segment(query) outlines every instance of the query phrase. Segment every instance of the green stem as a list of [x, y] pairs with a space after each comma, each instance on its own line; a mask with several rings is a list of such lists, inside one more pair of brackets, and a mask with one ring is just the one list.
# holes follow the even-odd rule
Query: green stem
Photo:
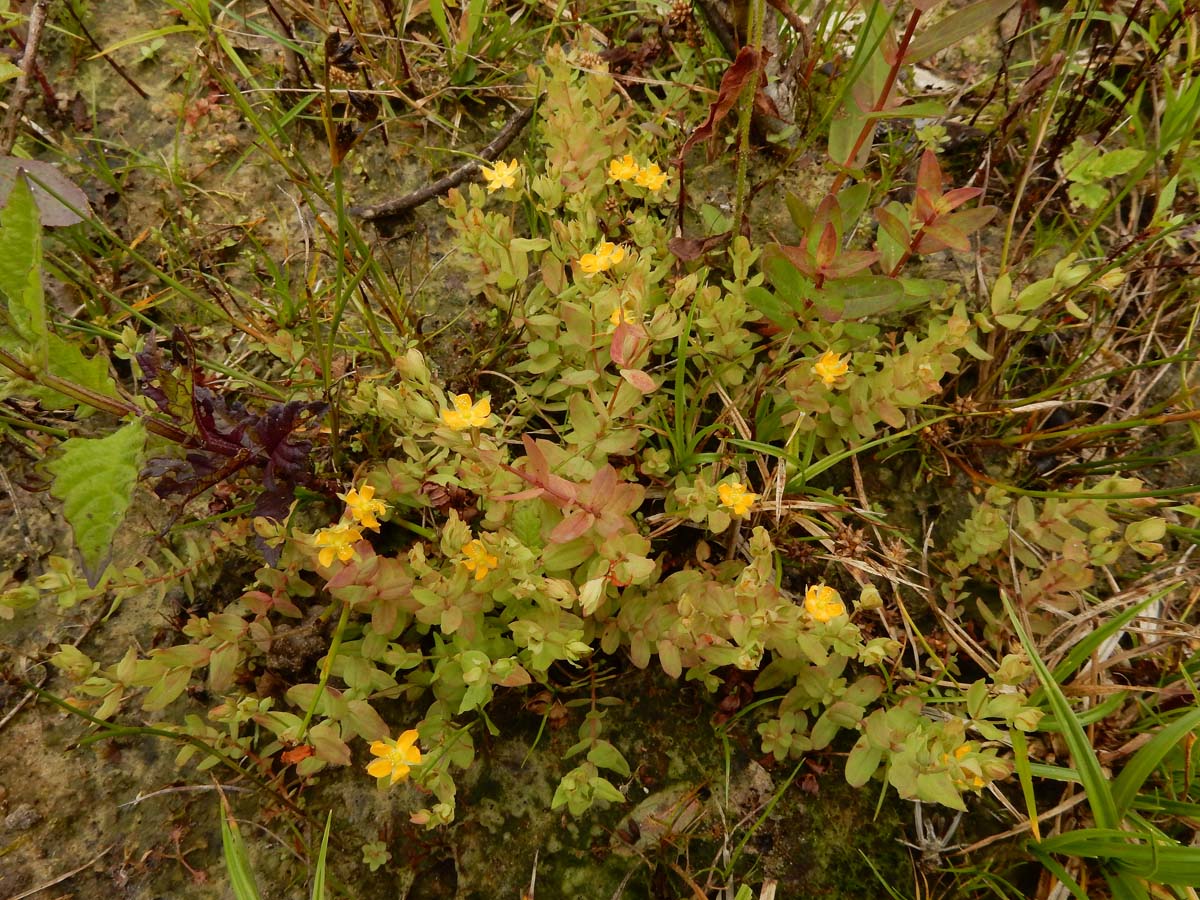
[[145, 427], [153, 433], [187, 447], [198, 446], [195, 438], [173, 425], [148, 415], [133, 403], [99, 393], [69, 380], [48, 373], [36, 371], [23, 363], [7, 351], [0, 349], [0, 364], [21, 378], [57, 392], [76, 402], [121, 418], [128, 416], [140, 419]]
[[321, 674], [316, 693], [302, 721], [298, 737], [298, 741], [304, 741], [309, 725], [323, 696], [331, 674], [333, 664], [340, 649], [345, 629], [348, 622], [350, 607], [348, 603], [343, 603], [340, 616]]
[[[757, 68], [743, 89], [739, 101], [739, 119], [737, 140], [733, 235], [741, 234], [748, 190], [748, 166], [750, 147], [750, 131], [755, 98], [758, 88], [759, 77]], [[765, 13], [765, 0], [751, 0], [750, 6], [747, 45], [757, 53], [761, 60]]]

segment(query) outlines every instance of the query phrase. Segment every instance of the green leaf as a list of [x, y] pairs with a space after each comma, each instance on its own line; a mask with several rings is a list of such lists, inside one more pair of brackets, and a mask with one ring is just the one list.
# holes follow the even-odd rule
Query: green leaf
[[[115, 398], [119, 396], [106, 359], [101, 354], [88, 359], [79, 346], [50, 333], [44, 336], [48, 354], [41, 367], [51, 374], [101, 395]], [[0, 381], [0, 397], [15, 396], [35, 400], [48, 410], [76, 409], [79, 417], [92, 413], [92, 407], [68, 397], [52, 388], [12, 376]], [[16, 350], [21, 344], [0, 338], [0, 344]]]
[[328, 812], [321, 845], [316, 862], [311, 900], [325, 900], [326, 863], [332, 819], [332, 810]]
[[36, 208], [27, 178], [19, 174], [0, 220], [0, 289], [7, 298], [7, 323], [26, 351], [31, 353], [38, 368], [44, 368], [48, 352], [45, 310], [41, 279], [42, 259], [40, 225]]
[[956, 11], [935, 24], [927, 28], [912, 41], [904, 55], [904, 64], [912, 64], [920, 62], [972, 35], [984, 32], [992, 28], [997, 21], [1017, 0], [981, 0]]
[[599, 776], [597, 776], [591, 779], [590, 784], [594, 792], [595, 798], [615, 803], [624, 803], [626, 798], [621, 794], [619, 790], [606, 779]]
[[918, 799], [928, 802], [935, 802], [950, 808], [962, 811], [966, 809], [965, 805], [959, 792], [955, 788], [949, 774], [942, 772], [940, 773], [927, 773], [919, 774], [916, 779], [916, 791]]
[[924, 297], [909, 297], [904, 290], [904, 285], [897, 279], [871, 275], [859, 275], [827, 282], [817, 294], [813, 302], [826, 320], [856, 319], [888, 312], [900, 311], [918, 305], [924, 301]]
[[872, 745], [865, 735], [858, 740], [848, 756], [845, 771], [846, 782], [853, 787], [860, 787], [868, 782], [877, 770], [882, 759], [883, 752], [882, 748]]
[[259, 894], [244, 842], [236, 823], [226, 803], [222, 797], [224, 809], [221, 819], [221, 831], [224, 860], [229, 873], [232, 890], [236, 900], [261, 900]]
[[625, 778], [630, 777], [631, 771], [627, 762], [619, 751], [607, 740], [600, 740], [595, 742], [585, 758], [598, 767], [608, 769], [615, 772]]
[[192, 672], [191, 668], [179, 667], [168, 671], [157, 681], [146, 695], [142, 704], [143, 709], [147, 711], [156, 711], [164, 709], [184, 692], [190, 680]]
[[1063, 730], [1062, 734], [1074, 761], [1096, 822], [1102, 828], [1116, 828], [1120, 821], [1110, 784], [1106, 778], [1086, 733], [1076, 717], [1060, 686], [1039, 655], [1036, 647], [1026, 632], [1007, 595], [1002, 594], [1001, 598], [1012, 625], [1041, 683], [1048, 702]]
[[1135, 753], [1113, 784], [1113, 798], [1119, 815], [1124, 816], [1128, 811], [1145, 781], [1170, 750], [1200, 725], [1200, 708], [1193, 708], [1162, 729], [1146, 744]]
[[1143, 161], [1146, 155], [1147, 151], [1131, 148], [1123, 148], [1102, 155], [1098, 158], [1091, 161], [1090, 174], [1103, 178], [1110, 178], [1126, 174], [1131, 171]]
[[55, 479], [50, 492], [63, 503], [65, 517], [71, 526], [89, 584], [94, 587], [111, 556], [112, 540], [124, 520], [140, 468], [146, 433], [141, 421], [134, 420], [105, 438], [72, 438], [61, 444], [61, 455], [46, 466]]

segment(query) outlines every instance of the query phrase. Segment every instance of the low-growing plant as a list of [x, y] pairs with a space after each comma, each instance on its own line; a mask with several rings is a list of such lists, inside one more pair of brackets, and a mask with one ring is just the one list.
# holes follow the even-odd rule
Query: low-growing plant
[[[794, 237], [763, 241], [750, 226], [747, 160], [760, 83], [765, 4], [753, 1], [748, 43], [730, 64], [703, 125], [674, 147], [641, 121], [590, 49], [550, 46], [525, 74], [537, 121], [521, 149], [479, 165], [482, 181], [450, 187], [441, 203], [456, 246], [451, 260], [491, 337], [486, 353], [448, 379], [349, 215], [344, 178], [365, 131], [339, 120], [328, 68], [357, 52], [326, 41], [320, 111], [334, 176], [329, 187], [283, 146], [286, 132], [221, 72], [230, 96], [320, 217], [328, 254], [303, 277], [310, 334], [294, 298], [276, 309], [272, 335], [245, 328], [280, 365], [314, 372], [266, 402], [212, 376], [200, 336], [178, 326], [167, 343], [130, 323], [104, 334], [132, 376], [118, 380], [98, 347], [77, 339], [44, 298], [42, 234], [28, 178], [19, 174], [0, 220], [0, 287], [7, 301], [0, 344], [6, 394], [107, 422], [60, 442], [45, 469], [75, 536], [85, 580], [64, 560], [33, 579], [0, 572], [0, 617], [11, 618], [49, 594], [65, 606], [166, 588], [234, 549], [257, 559], [253, 582], [228, 603], [184, 614], [174, 646], [130, 650], [113, 664], [66, 643], [49, 659], [73, 694], [69, 705], [102, 726], [132, 708], [167, 718], [154, 732], [179, 736], [178, 765], [236, 765], [264, 781], [285, 771], [303, 781], [356, 762], [385, 789], [409, 781], [420, 794], [410, 823], [432, 830], [455, 821], [463, 774], [505, 724], [495, 714], [500, 697], [526, 687], [573, 696], [577, 733], [549, 805], [575, 816], [626, 801], [633, 772], [626, 737], [612, 729], [600, 666], [655, 667], [712, 695], [737, 678], [750, 687], [724, 729], [743, 729], [773, 765], [800, 761], [842, 755], [848, 784], [962, 811], [1018, 774], [1035, 856], [1078, 897], [1086, 892], [1057, 858], [1096, 859], [1115, 896], [1148, 896], [1148, 884], [1184, 891], [1197, 854], [1138, 810], [1190, 815], [1191, 766], [1174, 759], [1199, 723], [1193, 714], [1146, 713], [1158, 730], [1109, 785], [1084, 728], [1116, 710], [1123, 698], [1076, 710], [1063, 688], [1121, 639], [1146, 604], [1106, 605], [1167, 552], [1168, 537], [1194, 533], [1195, 507], [1167, 507], [1129, 465], [1048, 492], [1012, 485], [1010, 463], [962, 450], [983, 422], [1005, 419], [998, 446], [1013, 437], [1005, 392], [1023, 381], [1013, 352], [1071, 322], [1099, 328], [1101, 302], [1121, 285], [1125, 270], [1069, 250], [1011, 268], [1012, 213], [999, 265], [982, 265], [975, 292], [936, 274], [943, 254], [970, 253], [999, 211], [980, 184], [953, 180], [933, 147], [915, 147], [877, 184], [869, 177], [878, 127], [938, 114], [941, 104], [902, 101], [900, 76], [1011, 6], [982, 0], [921, 29], [932, 3], [917, 3], [898, 28], [891, 8], [872, 3], [843, 76], [815, 104], [833, 181], [813, 198], [785, 197]], [[890, 504], [869, 502], [861, 465], [877, 451], [914, 455], [914, 443], [973, 482], [961, 520], [919, 572], [906, 560], [927, 539], [915, 531], [883, 542]], [[130, 565], [113, 546], [140, 481], [186, 511], [215, 487], [230, 501], [158, 558]], [[1096, 210], [1117, 202], [1159, 161], [1143, 150], [1097, 151], [1081, 136], [1060, 159], [1070, 204]], [[729, 233], [694, 235], [688, 179], [698, 144], [713, 141], [735, 107], [732, 217], [709, 215]], [[504, 17], [483, 3], [428, 5], [451, 84], [474, 81], [477, 54], [508, 39], [481, 26]], [[1089, 826], [1042, 839], [1033, 777], [1080, 782], [1092, 808]], [[240, 836], [225, 805], [221, 837], [236, 896], [258, 896]], [[1172, 196], [1152, 209], [1150, 246], [1168, 242], [1178, 227]], [[174, 715], [176, 701], [201, 680], [213, 700], [205, 714]], [[1037, 741], [1063, 741], [1073, 768], [1033, 762]], [[207, 4], [180, 5], [181, 31], [213, 29]], [[1190, 168], [1172, 164], [1170, 191], [1195, 189]], [[373, 869], [387, 862], [386, 846], [366, 844], [362, 860]], [[312, 895], [323, 897], [328, 818]], [[1184, 585], [1182, 577], [1145, 593], [1159, 603]], [[1171, 138], [1184, 155], [1193, 130], [1174, 122]], [[273, 295], [289, 293], [289, 275], [275, 264]], [[217, 29], [212, 44], [244, 69]], [[741, 844], [721, 875], [734, 885]], [[866, 554], [868, 528], [887, 553]], [[347, 359], [387, 362], [356, 372]], [[1119, 191], [1107, 180], [1135, 173]]]

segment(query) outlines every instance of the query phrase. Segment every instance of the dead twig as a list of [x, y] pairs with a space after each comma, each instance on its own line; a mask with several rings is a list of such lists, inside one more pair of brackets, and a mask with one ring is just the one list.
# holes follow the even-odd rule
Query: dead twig
[[36, 58], [47, 13], [48, 0], [36, 0], [30, 14], [27, 35], [20, 70], [11, 95], [2, 131], [0, 131], [0, 155], [10, 155], [16, 142], [18, 126], [23, 114], [25, 106], [32, 92], [30, 85], [31, 76], [36, 65]]
[[65, 8], [84, 37], [93, 48], [118, 75], [144, 100], [150, 100], [149, 95], [110, 54], [104, 53], [101, 45], [97, 42], [73, 7], [73, 3], [66, 3]]
[[92, 866], [113, 849], [116, 844], [111, 844], [92, 859], [74, 869], [59, 876], [54, 879], [16, 895], [11, 896], [8, 900], [23, 900], [64, 881]]
[[352, 215], [369, 220], [393, 217], [408, 212], [457, 186], [472, 177], [479, 171], [481, 163], [494, 161], [512, 142], [532, 118], [533, 110], [532, 106], [519, 112], [509, 120], [492, 141], [479, 151], [480, 160], [473, 160], [461, 166], [439, 180], [406, 195], [376, 205], [351, 207], [349, 211]]

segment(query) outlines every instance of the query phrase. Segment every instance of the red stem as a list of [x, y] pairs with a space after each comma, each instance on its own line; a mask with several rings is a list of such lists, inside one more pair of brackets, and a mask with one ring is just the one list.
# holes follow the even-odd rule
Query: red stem
[[[890, 69], [879, 97], [873, 106], [871, 113], [882, 111], [898, 77], [899, 71], [919, 20], [922, 14], [921, 9], [913, 9], [896, 53], [896, 57]], [[875, 120], [869, 118], [864, 124], [856, 141], [847, 159], [847, 165], [855, 159], [875, 126]], [[844, 168], [837, 175], [828, 193], [835, 194], [849, 175], [849, 168]]]

